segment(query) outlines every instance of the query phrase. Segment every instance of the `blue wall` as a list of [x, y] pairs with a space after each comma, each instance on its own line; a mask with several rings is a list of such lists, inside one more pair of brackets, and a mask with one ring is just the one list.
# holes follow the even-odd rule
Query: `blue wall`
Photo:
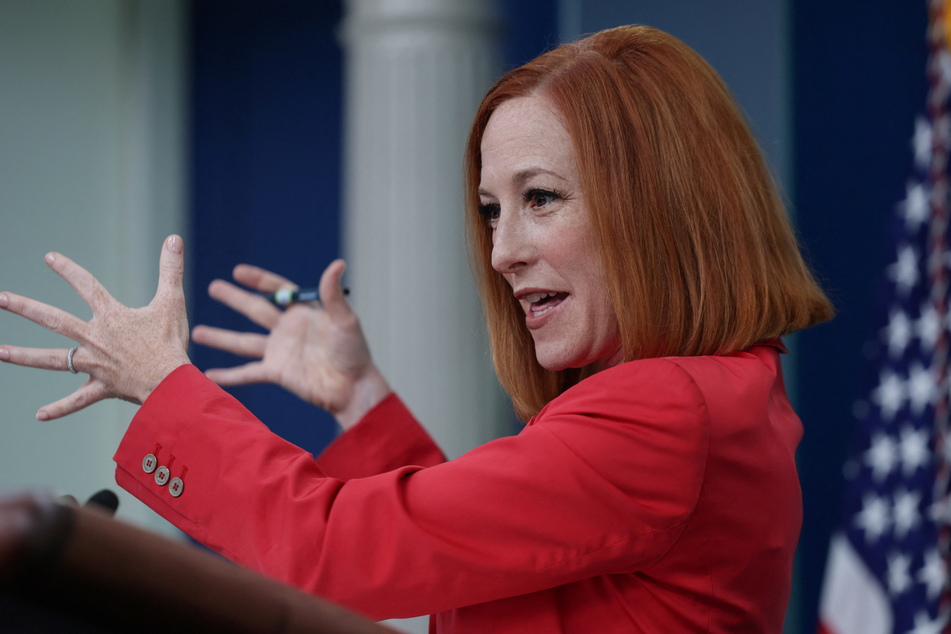
[[[245, 262], [271, 269], [303, 285], [315, 284], [324, 267], [340, 253], [339, 235], [342, 66], [335, 32], [342, 12], [340, 1], [278, 0], [197, 0], [193, 3], [192, 112], [192, 245], [189, 266], [192, 295], [190, 299], [191, 322], [247, 330], [253, 325], [207, 297], [207, 284], [214, 278], [229, 279], [234, 264]], [[334, 419], [275, 386], [249, 386], [229, 390], [277, 433], [309, 451], [318, 452], [336, 433]], [[241, 359], [200, 346], [191, 347], [192, 360], [201, 368], [233, 366]]]

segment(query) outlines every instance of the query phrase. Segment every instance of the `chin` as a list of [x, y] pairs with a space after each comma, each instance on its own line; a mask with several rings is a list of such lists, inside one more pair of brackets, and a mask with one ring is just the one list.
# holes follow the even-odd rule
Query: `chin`
[[[607, 362], [608, 366], [615, 364], [608, 361], [619, 355], [620, 342], [605, 346], [605, 350], [589, 351], [557, 349], [549, 349], [545, 346], [536, 345], [535, 349], [537, 362], [546, 370], [555, 372], [570, 369], [583, 368], [602, 361]], [[603, 366], [594, 370], [604, 369]]]
[[555, 372], [568, 369], [576, 368], [580, 368], [588, 365], [592, 361], [587, 361], [585, 357], [580, 358], [576, 355], [570, 355], [562, 353], [546, 353], [544, 350], [540, 351], [536, 349], [536, 361], [546, 370]]

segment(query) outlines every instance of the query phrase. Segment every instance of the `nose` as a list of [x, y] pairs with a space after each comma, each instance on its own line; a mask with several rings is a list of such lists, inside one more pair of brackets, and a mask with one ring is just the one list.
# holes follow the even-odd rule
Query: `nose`
[[535, 250], [530, 235], [530, 230], [521, 214], [517, 210], [507, 213], [501, 212], [493, 230], [491, 259], [493, 268], [501, 274], [515, 273], [529, 264], [533, 260]]

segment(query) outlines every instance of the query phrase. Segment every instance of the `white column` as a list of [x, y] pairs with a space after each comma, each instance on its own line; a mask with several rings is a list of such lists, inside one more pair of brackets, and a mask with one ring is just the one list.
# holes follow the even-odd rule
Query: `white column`
[[346, 63], [346, 105], [344, 251], [350, 267], [346, 281], [352, 289], [351, 300], [361, 318], [374, 358], [393, 386], [452, 458], [498, 435], [511, 418], [491, 367], [491, 356], [484, 333], [484, 319], [468, 264], [463, 225], [462, 161], [466, 136], [478, 103], [499, 72], [498, 26], [493, 3], [483, 0], [349, 0], [342, 30]]

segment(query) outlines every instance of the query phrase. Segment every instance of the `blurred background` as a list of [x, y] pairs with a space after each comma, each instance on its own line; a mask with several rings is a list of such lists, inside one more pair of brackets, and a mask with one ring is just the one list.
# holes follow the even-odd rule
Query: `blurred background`
[[[683, 39], [718, 69], [744, 109], [785, 192], [805, 251], [839, 308], [837, 320], [792, 338], [786, 367], [789, 387], [806, 432], [798, 455], [806, 510], [787, 632], [813, 632], [829, 537], [842, 516], [843, 474], [855, 423], [854, 405], [867, 392], [869, 342], [878, 336], [881, 286], [891, 257], [890, 224], [912, 170], [911, 140], [916, 116], [925, 111], [926, 2], [870, 0], [859, 5], [811, 0], [499, 0], [0, 0], [0, 289], [25, 294], [87, 316], [90, 311], [42, 261], [46, 251], [60, 251], [87, 267], [125, 304], [144, 305], [154, 292], [160, 242], [172, 231], [185, 236], [190, 321], [245, 329], [250, 326], [206, 298], [207, 284], [241, 262], [255, 263], [309, 286], [335, 256], [349, 259], [348, 284], [378, 362], [409, 404], [453, 456], [513, 428], [511, 413], [494, 380], [468, 269], [461, 220], [461, 156], [470, 118], [482, 94], [501, 73], [560, 43], [590, 32], [630, 22], [654, 25]], [[136, 408], [126, 403], [107, 402], [63, 420], [37, 423], [35, 411], [78, 386], [82, 377], [0, 366], [0, 494], [39, 488], [84, 498], [113, 483], [111, 455]], [[271, 428], [309, 451], [318, 452], [336, 433], [334, 421], [273, 387], [251, 387], [232, 391]], [[68, 342], [4, 313], [0, 318], [0, 343], [69, 347]], [[143, 506], [124, 496], [119, 515], [162, 532], [173, 532]], [[235, 359], [195, 347], [191, 357], [200, 368], [234, 364]]]

